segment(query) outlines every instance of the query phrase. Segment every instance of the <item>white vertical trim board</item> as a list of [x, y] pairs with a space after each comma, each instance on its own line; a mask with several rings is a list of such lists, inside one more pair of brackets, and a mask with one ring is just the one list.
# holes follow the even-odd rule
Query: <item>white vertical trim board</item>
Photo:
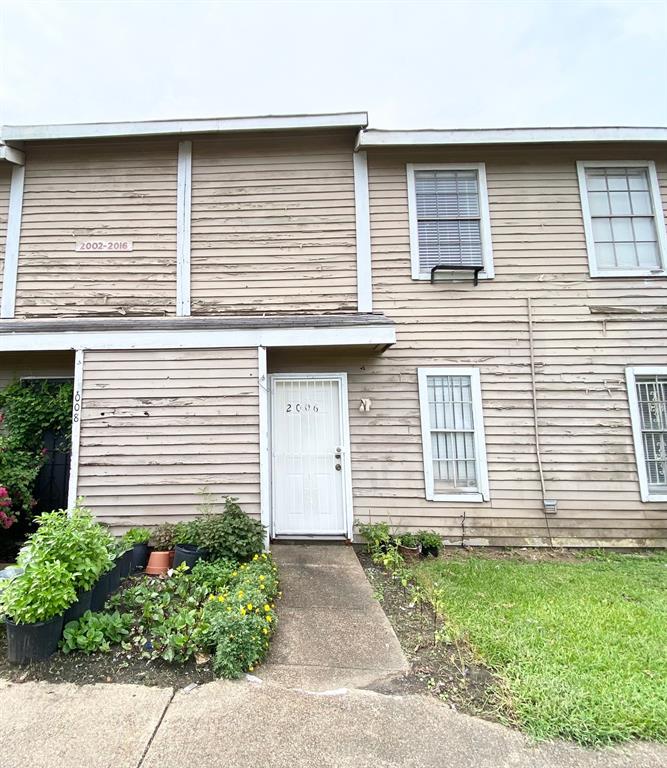
[[17, 165], [12, 168], [10, 188], [6, 239], [5, 248], [4, 268], [2, 298], [0, 308], [0, 318], [13, 318], [15, 311], [16, 291], [18, 272], [18, 265], [23, 198], [25, 171], [25, 166]]
[[372, 312], [372, 273], [369, 194], [367, 156], [365, 151], [353, 152], [356, 235], [357, 283], [357, 303], [359, 312]]
[[[664, 276], [667, 270], [667, 233], [658, 177], [654, 161], [577, 161], [576, 165], [589, 268], [590, 277], [613, 277]], [[588, 192], [586, 174], [586, 168], [643, 168], [647, 170], [649, 183], [649, 192], [652, 204], [661, 268], [653, 270], [639, 267], [634, 269], [600, 269], [597, 264], [592, 220], [588, 198]]]
[[80, 444], [83, 385], [84, 351], [79, 349], [75, 356], [72, 412], [72, 426], [70, 471], [68, 491], [68, 508], [71, 509], [75, 506], [77, 497]]
[[477, 171], [480, 220], [480, 228], [483, 269], [479, 274], [479, 279], [492, 279], [494, 275], [493, 253], [489, 206], [485, 163], [443, 163], [416, 164], [406, 163], [411, 267], [411, 272], [413, 280], [430, 280], [430, 273], [425, 273], [420, 269], [418, 223], [415, 175], [415, 171], [450, 171], [473, 170]]
[[267, 369], [267, 352], [265, 347], [259, 345], [258, 350], [259, 441], [260, 504], [260, 517], [262, 524], [266, 527], [264, 546], [269, 551], [272, 532], [271, 527], [271, 488], [270, 469], [271, 465], [270, 454], [269, 415], [268, 390], [269, 384]]
[[[449, 501], [482, 502], [490, 499], [482, 399], [481, 394], [480, 373], [478, 368], [452, 367], [417, 368], [425, 484], [425, 498], [430, 501]], [[430, 411], [428, 397], [428, 378], [435, 376], [469, 376], [471, 381], [472, 404], [474, 427], [474, 438], [477, 463], [477, 487], [474, 491], [466, 492], [436, 493], [434, 486]]]
[[176, 312], [177, 316], [189, 316], [191, 312], [190, 302], [191, 264], [191, 207], [192, 185], [192, 141], [187, 140], [178, 142], [177, 202], [177, 295]]
[[626, 368], [626, 380], [633, 438], [641, 498], [641, 502], [667, 502], [667, 493], [650, 492], [641, 426], [641, 418], [637, 393], [636, 379], [638, 376], [651, 375], [667, 376], [667, 366], [640, 366]]

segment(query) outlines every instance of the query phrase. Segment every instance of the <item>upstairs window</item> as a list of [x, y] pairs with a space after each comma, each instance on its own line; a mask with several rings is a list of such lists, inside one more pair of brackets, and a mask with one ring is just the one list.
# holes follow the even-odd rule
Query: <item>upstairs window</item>
[[660, 275], [664, 273], [667, 253], [667, 241], [664, 218], [655, 166], [653, 162], [633, 163], [579, 162], [577, 166], [591, 276]]
[[630, 409], [641, 495], [642, 501], [667, 501], [667, 367], [652, 368], [646, 367], [639, 367], [626, 369]]
[[[480, 278], [493, 278], [493, 270], [489, 214], [484, 164], [428, 165], [408, 164], [407, 171], [410, 230], [410, 243], [413, 279], [430, 279], [433, 267], [441, 265], [457, 267], [483, 267]], [[453, 269], [452, 276], [464, 277]]]
[[480, 501], [487, 500], [489, 495], [479, 373], [478, 369], [458, 368], [418, 368], [418, 374], [426, 496], [428, 500]]

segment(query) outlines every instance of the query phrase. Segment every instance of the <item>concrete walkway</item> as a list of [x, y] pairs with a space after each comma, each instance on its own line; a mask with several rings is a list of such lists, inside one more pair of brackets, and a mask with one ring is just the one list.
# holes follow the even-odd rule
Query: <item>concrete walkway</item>
[[188, 691], [125, 685], [74, 686], [39, 683], [10, 684], [0, 681], [0, 711], [3, 715], [0, 768], [252, 768], [548, 768], [661, 768], [667, 764], [667, 747], [655, 745], [634, 745], [621, 749], [598, 751], [584, 750], [568, 744], [534, 744], [519, 732], [455, 712], [431, 697], [386, 695], [363, 688], [379, 679], [400, 674], [407, 667], [397, 639], [373, 595], [351, 548], [342, 546], [286, 545], [274, 549], [283, 579], [284, 598], [279, 607], [279, 629], [269, 661], [247, 680], [214, 682]]

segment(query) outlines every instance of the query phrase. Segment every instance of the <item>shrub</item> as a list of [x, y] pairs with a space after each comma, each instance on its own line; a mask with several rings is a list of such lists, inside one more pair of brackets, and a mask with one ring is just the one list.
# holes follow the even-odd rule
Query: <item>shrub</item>
[[2, 612], [8, 615], [15, 623], [28, 624], [47, 621], [63, 613], [77, 598], [72, 574], [66, 565], [56, 560], [52, 561], [37, 560], [32, 562], [22, 575], [12, 580], [0, 594], [0, 599]]
[[149, 542], [151, 535], [151, 531], [147, 528], [132, 528], [124, 534], [123, 538], [127, 544], [131, 547], [137, 544], [146, 544]]
[[199, 538], [198, 545], [208, 550], [213, 558], [233, 559], [240, 561], [246, 560], [263, 551], [265, 527], [258, 520], [251, 518], [242, 511], [235, 498], [228, 496], [225, 500], [225, 507], [222, 514], [207, 513], [199, 521]]
[[372, 553], [389, 544], [392, 542], [392, 537], [389, 524], [383, 522], [379, 523], [371, 523], [365, 524], [356, 520], [356, 526], [360, 534], [366, 543], [368, 552]]
[[99, 652], [109, 652], [111, 645], [122, 642], [128, 636], [132, 620], [131, 614], [121, 614], [117, 611], [110, 613], [94, 613], [87, 611], [79, 620], [70, 622], [65, 626], [61, 646], [62, 651], [67, 654], [73, 651], [81, 651], [85, 653]]
[[417, 535], [412, 533], [402, 533], [397, 539], [399, 545], [406, 547], [412, 548], [419, 547], [420, 541]]
[[114, 544], [113, 538], [106, 529], [96, 523], [90, 511], [77, 505], [72, 511], [58, 510], [43, 514], [37, 518], [38, 527], [29, 539], [27, 546], [19, 558], [19, 564], [28, 568], [37, 561], [48, 562], [56, 560], [66, 567], [72, 575], [75, 589], [85, 591], [93, 587], [101, 574], [107, 570], [111, 559], [109, 550]]
[[155, 550], [160, 551], [168, 551], [174, 548], [175, 542], [175, 528], [174, 524], [168, 523], [163, 523], [152, 530], [150, 537], [150, 541]]
[[197, 583], [201, 585], [210, 593], [221, 592], [237, 575], [237, 571], [239, 566], [236, 561], [219, 559], [211, 562], [201, 560], [197, 562], [192, 570], [192, 579]]
[[71, 418], [73, 387], [71, 382], [42, 381], [14, 382], [0, 391], [0, 418], [3, 434], [0, 438], [0, 482], [7, 490], [12, 502], [12, 517], [22, 514], [28, 516], [32, 514], [35, 481], [47, 455], [43, 448], [43, 439], [45, 431], [51, 431], [62, 437], [64, 444], [69, 444], [71, 437]]

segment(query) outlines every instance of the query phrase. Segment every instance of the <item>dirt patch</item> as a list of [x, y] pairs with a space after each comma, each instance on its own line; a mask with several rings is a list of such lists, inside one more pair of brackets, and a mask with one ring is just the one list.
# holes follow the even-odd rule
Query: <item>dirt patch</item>
[[491, 720], [507, 722], [512, 719], [508, 714], [506, 704], [498, 692], [502, 690], [501, 681], [476, 660], [470, 648], [460, 643], [452, 643], [447, 641], [447, 627], [428, 605], [415, 605], [411, 603], [409, 591], [405, 589], [384, 569], [373, 564], [367, 553], [357, 548], [357, 554], [378, 600], [397, 635], [411, 668], [409, 673], [373, 684], [370, 689], [383, 694], [429, 694], [447, 703], [452, 709]]
[[160, 661], [149, 662], [136, 654], [128, 653], [117, 647], [113, 647], [109, 653], [95, 653], [88, 655], [80, 653], [65, 654], [58, 652], [45, 661], [19, 667], [11, 665], [7, 662], [5, 629], [3, 625], [0, 629], [0, 677], [18, 683], [33, 681], [45, 681], [59, 683], [69, 682], [82, 685], [96, 683], [131, 683], [152, 686], [182, 688], [191, 683], [201, 684], [217, 679], [213, 671], [211, 661], [198, 665], [192, 660], [183, 664], [173, 665]]

